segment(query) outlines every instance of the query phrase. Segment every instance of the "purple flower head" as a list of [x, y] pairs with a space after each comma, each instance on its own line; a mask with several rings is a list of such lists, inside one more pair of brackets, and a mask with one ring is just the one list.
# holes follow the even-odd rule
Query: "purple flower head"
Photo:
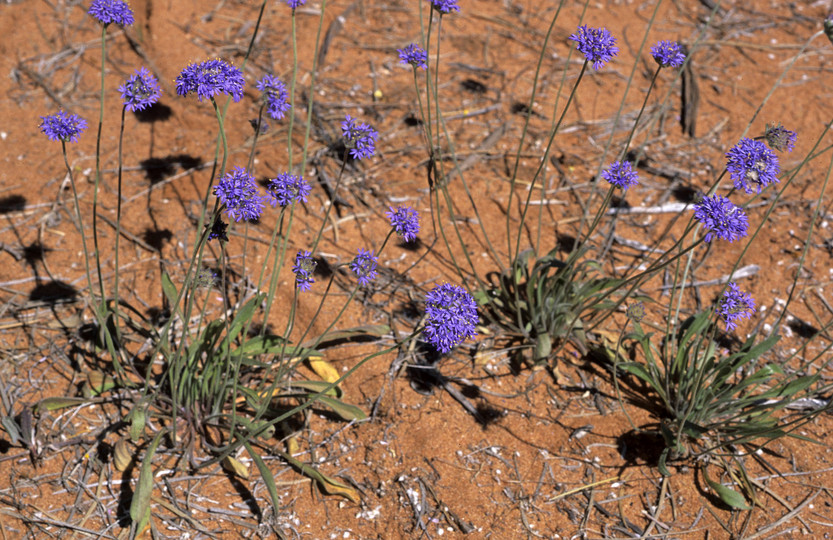
[[208, 236], [207, 240], [212, 240], [216, 239], [221, 241], [228, 242], [227, 229], [227, 224], [217, 217], [211, 226]]
[[746, 319], [751, 317], [756, 310], [755, 301], [749, 293], [741, 292], [736, 283], [729, 283], [727, 289], [718, 303], [717, 310], [718, 315], [726, 322], [726, 331], [731, 332], [737, 327], [736, 321], [740, 319]]
[[224, 93], [232, 96], [234, 102], [239, 102], [243, 95], [243, 89], [245, 82], [242, 72], [236, 67], [220, 59], [216, 59], [188, 65], [175, 79], [177, 95], [186, 96], [190, 93], [195, 92], [199, 100], [212, 99], [215, 95]]
[[788, 130], [780, 124], [768, 125], [766, 127], [764, 138], [769, 146], [775, 150], [791, 152], [794, 148], [797, 136], [796, 132]]
[[755, 185], [758, 193], [769, 184], [778, 182], [776, 176], [780, 171], [778, 160], [773, 151], [768, 148], [764, 142], [747, 138], [744, 138], [727, 153], [727, 168], [734, 182], [735, 189], [743, 190], [748, 194], [752, 193], [751, 185]]
[[824, 32], [826, 36], [827, 36], [831, 43], [833, 43], [833, 14], [829, 14], [825, 19], [823, 25]]
[[140, 67], [127, 81], [118, 88], [126, 109], [131, 112], [140, 111], [152, 105], [158, 101], [161, 94], [161, 90], [157, 78], [144, 67]]
[[420, 229], [418, 213], [415, 209], [405, 206], [400, 206], [396, 208], [390, 207], [386, 215], [390, 220], [391, 226], [405, 242], [411, 242], [415, 240]]
[[447, 14], [453, 11], [458, 12], [461, 10], [457, 4], [457, 0], [428, 0], [432, 3], [432, 8], [440, 13], [440, 15]]
[[257, 89], [263, 92], [263, 99], [267, 107], [267, 113], [273, 120], [281, 120], [290, 107], [288, 93], [285, 85], [276, 77], [266, 74], [256, 84]]
[[351, 270], [357, 275], [359, 284], [366, 287], [371, 281], [377, 277], [377, 267], [378, 257], [374, 255], [372, 250], [365, 250], [359, 247], [357, 255], [350, 264]]
[[305, 4], [307, 0], [286, 0], [287, 5], [294, 10], [295, 9]]
[[272, 199], [271, 204], [274, 208], [275, 204], [285, 207], [290, 204], [297, 201], [307, 202], [307, 198], [311, 190], [311, 186], [299, 175], [292, 175], [289, 173], [281, 173], [274, 179], [270, 180], [267, 190]]
[[134, 22], [133, 12], [125, 1], [119, 0], [93, 0], [87, 13], [94, 17], [105, 26], [114, 23], [123, 26], [131, 26]]
[[628, 319], [632, 320], [638, 323], [642, 321], [645, 315], [645, 308], [643, 302], [636, 302], [628, 306], [626, 313]]
[[681, 46], [676, 42], [663, 40], [659, 42], [651, 48], [651, 55], [661, 67], [671, 67], [676, 68], [681, 66], [684, 62], [686, 57], [682, 50]]
[[736, 206], [727, 199], [718, 195], [704, 196], [702, 200], [695, 205], [695, 217], [704, 227], [707, 231], [704, 241], [709, 242], [715, 237], [732, 242], [747, 235], [748, 219], [742, 208]]
[[468, 338], [476, 336], [475, 328], [478, 318], [476, 303], [470, 294], [462, 287], [449, 284], [442, 284], [429, 291], [426, 295], [426, 320], [423, 335], [424, 340], [433, 346], [442, 354], [450, 352], [452, 348], [461, 343]]
[[373, 156], [375, 153], [375, 142], [378, 137], [378, 133], [371, 127], [367, 124], [363, 123], [357, 125], [355, 121], [351, 116], [347, 115], [346, 119], [342, 124], [342, 131], [346, 148], [350, 150], [351, 157], [356, 160], [360, 160], [364, 158]]
[[87, 123], [84, 119], [77, 115], [65, 112], [61, 110], [52, 115], [41, 117], [40, 129], [51, 141], [76, 142], [79, 135], [87, 128]]
[[412, 43], [403, 49], [397, 49], [399, 54], [400, 63], [405, 64], [410, 64], [415, 68], [420, 67], [424, 70], [427, 69], [427, 52], [416, 44]]
[[238, 222], [242, 220], [255, 220], [259, 218], [263, 210], [265, 197], [260, 195], [256, 186], [254, 177], [241, 167], [237, 167], [223, 177], [214, 188], [214, 193], [225, 207], [228, 217]]
[[577, 32], [569, 37], [569, 39], [577, 42], [577, 48], [585, 57], [587, 62], [593, 62], [593, 68], [598, 71], [607, 62], [617, 55], [619, 50], [616, 46], [616, 40], [606, 28], [588, 28], [586, 25], [578, 26]]
[[602, 172], [601, 176], [607, 181], [614, 186], [619, 187], [624, 191], [631, 186], [638, 185], [638, 173], [634, 171], [631, 163], [627, 161], [618, 161], [612, 163], [607, 169]]
[[292, 268], [292, 272], [296, 275], [296, 286], [302, 291], [309, 291], [314, 280], [312, 275], [316, 267], [316, 262], [313, 258], [311, 252], [301, 250], [296, 256], [295, 263]]

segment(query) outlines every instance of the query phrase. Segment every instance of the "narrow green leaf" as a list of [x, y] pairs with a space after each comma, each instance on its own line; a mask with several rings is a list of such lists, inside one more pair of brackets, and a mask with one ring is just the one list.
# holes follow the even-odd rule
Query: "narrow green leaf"
[[749, 510], [752, 508], [747, 503], [745, 498], [739, 493], [730, 488], [711, 480], [704, 472], [704, 478], [709, 486], [714, 490], [722, 501], [734, 509], [743, 510]]
[[363, 420], [367, 418], [367, 416], [362, 409], [357, 406], [351, 404], [347, 404], [337, 399], [324, 395], [318, 397], [318, 401], [333, 410], [338, 416], [347, 421], [359, 420]]
[[163, 292], [171, 306], [173, 312], [177, 310], [176, 302], [178, 295], [177, 288], [173, 283], [168, 273], [163, 271], [161, 280]]
[[51, 397], [40, 400], [34, 407], [34, 412], [38, 413], [44, 411], [52, 411], [76, 406], [91, 402], [90, 399], [75, 397]]
[[155, 452], [158, 446], [167, 430], [163, 428], [156, 436], [151, 443], [142, 462], [137, 485], [136, 490], [133, 495], [129, 512], [131, 519], [135, 525], [134, 536], [142, 531], [150, 518], [150, 502], [153, 489], [153, 474], [152, 463]]
[[276, 515], [279, 511], [279, 498], [273, 475], [259, 455], [254, 450], [247, 440], [242, 440], [242, 443], [257, 467], [262, 478], [267, 487]]

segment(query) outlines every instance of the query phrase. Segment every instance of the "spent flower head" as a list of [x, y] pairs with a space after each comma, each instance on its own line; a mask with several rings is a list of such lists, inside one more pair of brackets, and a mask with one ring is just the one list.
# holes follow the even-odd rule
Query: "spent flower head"
[[306, 182], [302, 176], [288, 173], [281, 173], [274, 179], [270, 180], [266, 190], [271, 198], [271, 206], [279, 205], [285, 207], [294, 202], [301, 201], [306, 203], [308, 195], [311, 191], [311, 186]]
[[750, 318], [756, 309], [755, 301], [749, 293], [742, 292], [736, 283], [729, 283], [727, 288], [719, 302], [717, 308], [717, 313], [726, 322], [726, 331], [733, 331], [737, 326], [735, 321]]
[[771, 125], [767, 124], [764, 136], [764, 138], [769, 146], [775, 150], [791, 152], [794, 148], [797, 137], [797, 133], [786, 129], [780, 123]]
[[230, 95], [235, 102], [239, 102], [243, 95], [243, 89], [246, 82], [240, 69], [220, 59], [214, 59], [197, 63], [189, 64], [175, 79], [177, 95], [186, 96], [192, 92], [197, 94], [199, 100], [210, 99], [216, 95], [224, 93]]
[[357, 124], [354, 118], [347, 115], [345, 121], [341, 124], [345, 146], [350, 152], [351, 157], [356, 160], [360, 160], [364, 158], [373, 156], [375, 153], [375, 144], [378, 134], [372, 127], [365, 123]]
[[216, 239], [224, 242], [228, 242], [227, 229], [227, 225], [220, 217], [216, 217], [212, 224], [208, 235], [207, 240], [212, 240]]
[[314, 280], [312, 276], [317, 264], [313, 258], [311, 252], [302, 250], [296, 254], [295, 263], [292, 268], [292, 272], [296, 275], [296, 286], [302, 291], [309, 291]]
[[105, 26], [114, 23], [123, 26], [131, 26], [134, 22], [134, 17], [133, 12], [125, 1], [119, 0], [93, 0], [87, 13], [94, 17]]
[[87, 122], [79, 116], [59, 110], [58, 112], [52, 115], [41, 117], [40, 129], [51, 141], [76, 142], [79, 135], [87, 128]]
[[263, 99], [267, 108], [267, 113], [273, 120], [281, 120], [290, 107], [289, 96], [285, 84], [276, 77], [266, 74], [256, 83], [257, 89], [263, 92]]
[[744, 190], [748, 194], [752, 193], [752, 185], [754, 185], [758, 193], [769, 184], [778, 182], [776, 175], [780, 172], [780, 168], [777, 157], [766, 145], [763, 141], [744, 138], [726, 154], [727, 160], [726, 166], [734, 183], [735, 188]]
[[423, 335], [424, 340], [433, 346], [442, 354], [450, 352], [452, 348], [461, 343], [468, 338], [476, 336], [475, 328], [478, 318], [476, 304], [472, 296], [462, 287], [445, 283], [434, 288], [426, 294], [426, 320]]
[[662, 40], [651, 48], [651, 54], [655, 61], [662, 67], [671, 67], [676, 68], [681, 66], [684, 62], [686, 57], [679, 43], [671, 41]]
[[643, 302], [636, 302], [629, 305], [626, 311], [627, 318], [631, 320], [638, 323], [642, 321], [645, 316], [645, 308]]
[[418, 234], [420, 229], [418, 213], [415, 209], [405, 206], [399, 206], [395, 208], [391, 206], [386, 214], [390, 220], [391, 226], [405, 242], [411, 242], [415, 240]]
[[412, 43], [407, 46], [403, 49], [397, 49], [399, 54], [400, 63], [405, 64], [409, 64], [416, 68], [420, 67], [424, 70], [427, 69], [427, 52], [416, 44]]
[[709, 243], [715, 237], [733, 242], [747, 235], [748, 219], [742, 208], [735, 205], [728, 199], [718, 195], [704, 196], [701, 201], [695, 204], [695, 217], [704, 227], [707, 231], [704, 240]]
[[245, 168], [236, 167], [220, 179], [218, 185], [214, 187], [214, 193], [226, 208], [226, 214], [237, 222], [244, 220], [255, 220], [259, 218], [263, 210], [265, 197], [260, 195], [255, 182], [255, 178], [247, 172]]
[[619, 50], [616, 46], [616, 40], [606, 28], [588, 28], [586, 25], [578, 26], [577, 32], [573, 34], [568, 39], [577, 42], [577, 48], [585, 57], [586, 61], [593, 63], [593, 68], [598, 71], [600, 69], [617, 54]]
[[156, 103], [160, 99], [161, 91], [157, 78], [144, 67], [140, 67], [118, 89], [121, 94], [124, 105], [127, 110], [133, 112], [142, 110]]
[[434, 10], [438, 11], [441, 15], [449, 13], [453, 11], [457, 12], [461, 11], [457, 3], [457, 0], [429, 0]]
[[638, 173], [634, 171], [631, 163], [627, 161], [618, 161], [612, 163], [607, 169], [602, 172], [601, 176], [607, 181], [614, 186], [622, 188], [623, 192], [631, 186], [638, 185]]
[[350, 264], [351, 269], [356, 275], [361, 286], [366, 286], [377, 277], [377, 267], [378, 257], [374, 255], [373, 250], [365, 250], [359, 247], [357, 255]]

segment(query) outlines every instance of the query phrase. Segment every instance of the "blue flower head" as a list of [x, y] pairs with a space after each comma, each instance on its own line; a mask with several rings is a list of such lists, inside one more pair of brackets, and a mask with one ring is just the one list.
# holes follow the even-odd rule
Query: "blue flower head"
[[449, 284], [443, 284], [436, 287], [427, 293], [425, 298], [426, 306], [426, 320], [423, 335], [424, 340], [433, 346], [442, 354], [450, 352], [452, 348], [469, 338], [476, 336], [475, 328], [478, 318], [476, 304], [472, 296], [462, 287]]
[[87, 123], [84, 119], [77, 115], [63, 112], [62, 110], [52, 115], [41, 117], [40, 129], [51, 141], [76, 142], [79, 135], [87, 128]]
[[239, 102], [243, 95], [243, 90], [245, 82], [242, 72], [236, 67], [220, 59], [216, 59], [188, 65], [175, 79], [177, 95], [185, 96], [193, 92], [197, 94], [199, 100], [212, 99], [215, 95], [224, 93], [230, 95], [235, 102]]
[[274, 179], [270, 180], [267, 190], [271, 199], [271, 206], [279, 205], [285, 207], [294, 202], [298, 201], [307, 202], [307, 198], [311, 190], [311, 186], [306, 182], [302, 176], [288, 173], [281, 173]]
[[256, 186], [254, 177], [241, 167], [237, 167], [230, 172], [223, 176], [214, 188], [214, 193], [226, 209], [226, 214], [237, 222], [244, 220], [255, 220], [259, 218], [264, 208], [264, 197], [260, 195]]
[[651, 48], [651, 54], [655, 61], [662, 67], [671, 67], [676, 68], [681, 66], [684, 62], [686, 57], [682, 50], [681, 46], [676, 42], [663, 40], [659, 42]]
[[294, 10], [295, 9], [305, 4], [307, 0], [286, 0], [287, 5]]
[[377, 277], [377, 267], [378, 257], [374, 255], [372, 250], [365, 250], [359, 247], [357, 255], [350, 264], [351, 270], [357, 275], [359, 284], [366, 287], [371, 281]]
[[616, 46], [616, 40], [606, 28], [588, 28], [586, 25], [578, 26], [577, 32], [569, 37], [570, 40], [577, 42], [577, 48], [585, 57], [586, 61], [593, 63], [593, 68], [598, 71], [609, 61], [618, 54], [619, 49]]
[[313, 258], [311, 252], [302, 250], [297, 253], [295, 263], [292, 268], [292, 272], [296, 275], [296, 286], [302, 291], [306, 291], [310, 290], [311, 284], [315, 282], [312, 276], [317, 264]]
[[427, 69], [427, 52], [416, 44], [412, 43], [407, 46], [403, 49], [397, 49], [399, 54], [400, 63], [405, 64], [410, 64], [415, 68], [419, 67], [424, 70]]
[[727, 169], [730, 173], [736, 189], [742, 189], [748, 194], [752, 193], [752, 185], [754, 185], [758, 193], [769, 184], [778, 182], [776, 175], [781, 171], [776, 155], [762, 141], [744, 138], [727, 153]]
[[123, 26], [131, 26], [134, 22], [134, 16], [132, 11], [126, 2], [121, 0], [93, 0], [87, 13], [94, 17], [105, 26], [114, 23]]
[[735, 321], [750, 318], [756, 310], [755, 301], [749, 293], [742, 292], [736, 283], [729, 283], [727, 289], [718, 303], [717, 310], [718, 315], [726, 322], [726, 331], [731, 332], [738, 326]]
[[695, 205], [695, 217], [704, 227], [707, 231], [704, 240], [709, 243], [715, 237], [733, 242], [747, 235], [748, 219], [742, 208], [736, 206], [727, 199], [718, 195], [704, 196], [700, 202]]
[[823, 25], [823, 29], [825, 34], [828, 38], [831, 43], [833, 43], [833, 14], [829, 14], [825, 19]]
[[267, 108], [267, 114], [274, 120], [281, 120], [290, 107], [288, 93], [285, 85], [276, 77], [266, 74], [256, 84], [257, 89], [263, 92], [263, 99]]
[[161, 89], [155, 76], [149, 72], [146, 68], [141, 67], [124, 83], [118, 89], [121, 94], [126, 110], [133, 112], [143, 110], [157, 102], [161, 94]]
[[775, 150], [791, 152], [794, 148], [797, 137], [796, 132], [788, 130], [779, 123], [772, 125], [767, 124], [765, 132], [764, 138], [769, 146]]
[[348, 115], [342, 125], [342, 131], [346, 148], [349, 149], [351, 157], [356, 160], [360, 160], [364, 158], [373, 156], [375, 153], [375, 144], [378, 134], [372, 127], [365, 123], [357, 124], [352, 117]]
[[405, 206], [400, 206], [396, 208], [390, 207], [386, 215], [390, 220], [391, 226], [405, 242], [411, 242], [415, 240], [418, 234], [420, 229], [418, 213], [415, 209]]
[[457, 0], [429, 0], [432, 5], [432, 8], [440, 13], [440, 15], [447, 14], [453, 11], [458, 12], [461, 10], [457, 4]]
[[638, 185], [638, 173], [634, 171], [631, 163], [627, 161], [618, 161], [612, 163], [607, 169], [602, 172], [601, 176], [607, 181], [614, 186], [620, 187], [624, 191], [631, 186]]
[[216, 239], [220, 241], [228, 242], [227, 229], [227, 224], [217, 217], [212, 224], [208, 235], [207, 240], [212, 240]]

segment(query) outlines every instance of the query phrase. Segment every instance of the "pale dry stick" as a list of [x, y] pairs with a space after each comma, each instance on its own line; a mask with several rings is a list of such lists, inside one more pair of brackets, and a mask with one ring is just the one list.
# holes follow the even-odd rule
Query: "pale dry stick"
[[754, 534], [745, 538], [745, 540], [755, 540], [768, 533], [777, 527], [797, 516], [807, 506], [823, 491], [823, 489], [819, 489], [819, 490], [805, 498], [795, 509], [786, 514], [776, 521], [760, 529]]

